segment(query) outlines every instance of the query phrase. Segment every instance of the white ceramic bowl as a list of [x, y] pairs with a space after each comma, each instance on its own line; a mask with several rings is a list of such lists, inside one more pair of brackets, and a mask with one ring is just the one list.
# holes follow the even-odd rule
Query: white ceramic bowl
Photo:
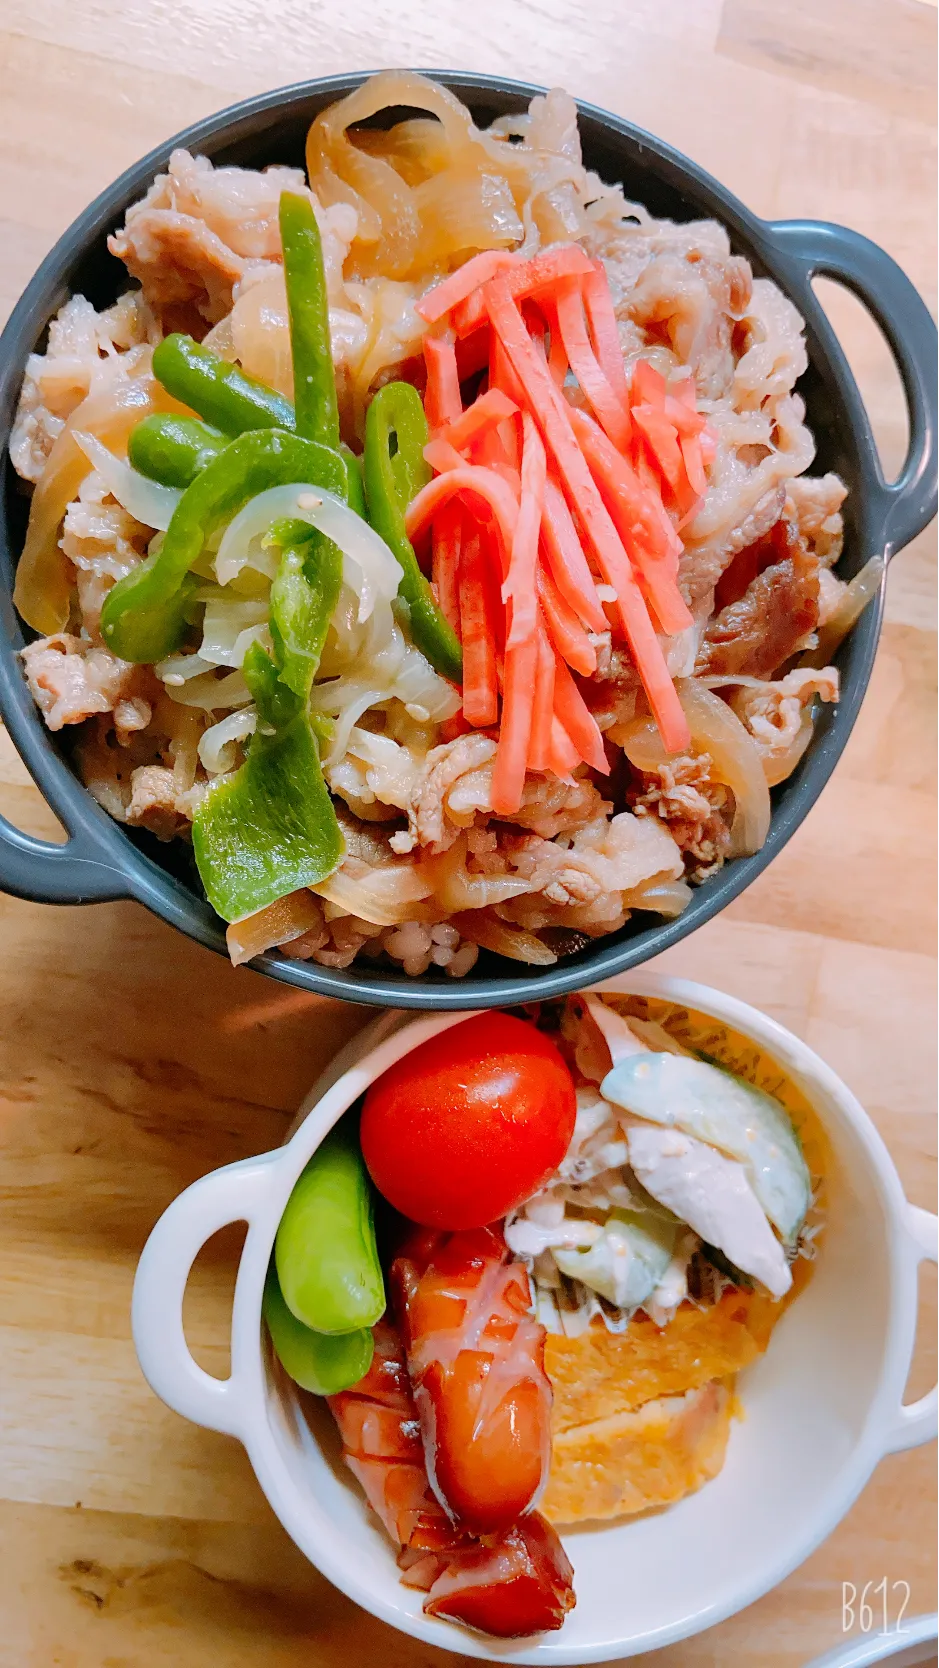
[[[827, 1130], [833, 1153], [826, 1234], [810, 1283], [773, 1332], [770, 1348], [739, 1380], [747, 1417], [733, 1427], [725, 1466], [714, 1482], [665, 1512], [564, 1536], [575, 1571], [577, 1606], [558, 1633], [515, 1644], [493, 1642], [422, 1614], [421, 1595], [401, 1587], [391, 1548], [339, 1458], [339, 1443], [326, 1407], [296, 1394], [273, 1365], [260, 1320], [262, 1289], [276, 1229], [297, 1176], [334, 1122], [389, 1065], [421, 1042], [469, 1016], [384, 1013], [353, 1040], [307, 1097], [294, 1134], [281, 1149], [210, 1173], [177, 1198], [156, 1225], [140, 1260], [133, 1297], [133, 1330], [141, 1365], [156, 1394], [190, 1420], [240, 1439], [273, 1510], [302, 1551], [336, 1586], [377, 1617], [425, 1642], [482, 1659], [530, 1664], [583, 1664], [627, 1656], [688, 1637], [739, 1610], [777, 1584], [827, 1536], [853, 1503], [881, 1457], [936, 1436], [937, 1392], [904, 1406], [903, 1394], [915, 1338], [918, 1263], [936, 1257], [937, 1219], [907, 1202], [885, 1145], [853, 1095], [826, 1065], [794, 1036], [752, 1008], [707, 987], [641, 970], [595, 987], [668, 999], [718, 1018], [766, 1048], [808, 1097]], [[220, 1226], [242, 1220], [249, 1223], [233, 1301], [230, 1378], [219, 1382], [197, 1366], [187, 1349], [181, 1319], [188, 1273], [201, 1246]]]
[[897, 1632], [880, 1633], [852, 1638], [810, 1664], [807, 1668], [873, 1668], [874, 1664], [890, 1663], [892, 1668], [927, 1668], [936, 1664], [937, 1614], [919, 1616], [904, 1622]]

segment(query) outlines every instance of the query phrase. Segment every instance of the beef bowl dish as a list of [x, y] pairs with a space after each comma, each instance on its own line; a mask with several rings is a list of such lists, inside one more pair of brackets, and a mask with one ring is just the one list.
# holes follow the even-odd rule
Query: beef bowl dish
[[[851, 726], [874, 654], [886, 558], [927, 515], [935, 413], [908, 360], [929, 321], [913, 291], [880, 250], [835, 228], [762, 226], [662, 146], [643, 163], [631, 129], [578, 109], [571, 97], [383, 72], [351, 88], [280, 94], [210, 123], [130, 175], [111, 212], [91, 210], [95, 252], [73, 235], [46, 334], [8, 382], [12, 601], [30, 636], [7, 666], [15, 739], [54, 773], [64, 757], [90, 797], [79, 837], [95, 849], [95, 896], [135, 895], [240, 962], [352, 999], [453, 1006], [563, 990], [652, 954], [724, 905], [778, 849], [819, 791]], [[906, 376], [913, 415], [911, 455], [900, 484], [884, 485], [857, 394], [807, 282], [833, 262], [879, 313], [902, 300], [909, 328], [884, 318]], [[0, 843], [0, 881], [29, 895], [69, 897], [67, 847], [44, 894], [40, 853], [21, 838]], [[813, 253], [817, 232], [834, 233], [834, 256]]]

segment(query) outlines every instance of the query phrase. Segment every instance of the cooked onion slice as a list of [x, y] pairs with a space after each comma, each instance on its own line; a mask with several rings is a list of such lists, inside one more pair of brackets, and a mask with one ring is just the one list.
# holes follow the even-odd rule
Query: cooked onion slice
[[668, 880], [653, 886], [623, 892], [622, 901], [625, 909], [654, 911], [667, 919], [672, 919], [680, 915], [692, 900], [693, 892], [689, 885], [681, 880]]
[[290, 894], [227, 928], [226, 937], [232, 964], [238, 966], [274, 946], [281, 946], [323, 925], [322, 909], [309, 891], [304, 889]]
[[270, 488], [249, 501], [233, 519], [224, 533], [214, 565], [219, 584], [229, 584], [245, 567], [253, 564], [252, 543], [263, 539], [276, 522], [293, 519], [307, 522], [335, 542], [343, 552], [343, 580], [359, 597], [359, 622], [368, 619], [379, 598], [389, 602], [396, 596], [402, 572], [390, 549], [375, 531], [335, 495], [321, 487], [299, 483]]
[[126, 357], [127, 376], [89, 394], [72, 415], [55, 442], [31, 501], [26, 540], [17, 568], [13, 599], [18, 612], [39, 634], [48, 635], [65, 629], [69, 615], [71, 584], [68, 563], [59, 544], [60, 527], [67, 508], [90, 470], [88, 457], [75, 443], [75, 429], [94, 433], [100, 439], [119, 445], [125, 444], [132, 426], [155, 409], [178, 409], [160, 387], [140, 370], [139, 355], [143, 350], [131, 349]]
[[[374, 76], [318, 116], [309, 130], [306, 154], [310, 184], [321, 204], [350, 200], [359, 215], [354, 257], [354, 276], [378, 273], [397, 280], [417, 276], [445, 262], [459, 249], [500, 247], [522, 234], [511, 186], [514, 179], [523, 199], [531, 189], [532, 157], [524, 163], [514, 155], [514, 147], [478, 132], [465, 105], [440, 84], [413, 72], [389, 71]], [[410, 124], [411, 175], [423, 174], [430, 190], [422, 195], [421, 183], [414, 190], [383, 152], [394, 149], [375, 134], [361, 147], [350, 139], [347, 131], [387, 108], [418, 109], [438, 118], [442, 128], [436, 134], [428, 122]], [[449, 192], [458, 207], [440, 221], [432, 209]], [[419, 165], [425, 146], [428, 157], [426, 166]]]
[[448, 850], [425, 861], [424, 869], [432, 878], [434, 896], [447, 914], [482, 909], [506, 902], [529, 892], [531, 883], [517, 876], [472, 874], [467, 871], [467, 842], [465, 834], [461, 834]]
[[176, 507], [182, 496], [182, 491], [151, 480], [137, 471], [124, 459], [119, 458], [94, 435], [86, 431], [75, 430], [74, 440], [104, 481], [111, 496], [139, 522], [158, 531], [166, 531]]
[[[769, 791], [759, 751], [740, 720], [726, 703], [695, 679], [677, 680], [676, 688], [690, 728], [693, 754], [707, 753], [712, 760], [714, 780], [731, 787], [735, 801], [731, 854], [737, 856], [753, 854], [764, 845], [769, 829], [771, 812]], [[611, 729], [609, 734], [638, 770], [657, 772], [670, 763], [654, 720], [648, 716]]]
[[245, 707], [235, 711], [205, 730], [198, 744], [198, 752], [201, 763], [209, 775], [218, 775], [233, 769], [237, 762], [237, 744], [245, 740], [254, 733], [257, 721], [256, 710], [252, 707]]
[[361, 860], [348, 857], [341, 868], [313, 889], [317, 895], [352, 915], [379, 926], [399, 925], [408, 921], [425, 919], [436, 920], [440, 914], [439, 907], [425, 903], [432, 891], [431, 881], [415, 863], [398, 863], [371, 869]]
[[870, 559], [848, 584], [847, 589], [835, 611], [825, 625], [818, 631], [818, 646], [803, 656], [799, 663], [800, 667], [824, 667], [830, 664], [836, 651], [867, 605], [879, 591], [884, 579], [885, 565], [883, 558], [876, 556]]
[[550, 966], [556, 963], [557, 955], [533, 933], [517, 928], [511, 928], [496, 918], [484, 914], [477, 910], [469, 910], [449, 917], [449, 924], [457, 928], [461, 936], [496, 954], [532, 965]]

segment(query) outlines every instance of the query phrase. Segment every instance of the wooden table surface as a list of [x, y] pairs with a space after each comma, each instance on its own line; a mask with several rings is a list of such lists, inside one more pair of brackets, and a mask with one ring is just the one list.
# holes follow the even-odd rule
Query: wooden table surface
[[[0, 899], [0, 1663], [15, 1668], [274, 1668], [289, 1664], [426, 1668], [450, 1660], [376, 1624], [327, 1585], [274, 1522], [237, 1443], [192, 1427], [162, 1407], [142, 1380], [130, 1339], [129, 1302], [136, 1259], [159, 1212], [201, 1172], [276, 1144], [322, 1062], [367, 1016], [232, 969], [131, 904], [63, 910]], [[840, 220], [880, 240], [933, 302], [935, 4], [930, 0], [440, 0], [343, 0], [341, 7], [318, 0], [0, 0], [0, 317], [69, 220], [127, 164], [182, 126], [249, 93], [311, 75], [407, 63], [496, 71], [565, 87], [660, 134], [715, 173], [760, 214]], [[664, 966], [745, 996], [807, 1039], [854, 1088], [884, 1135], [911, 1200], [933, 1208], [934, 553], [930, 533], [899, 557], [890, 573], [886, 628], [867, 702], [849, 747], [819, 805], [771, 869], [717, 920], [661, 959]], [[774, 1593], [716, 1630], [642, 1661], [668, 1668], [798, 1668], [842, 1638], [842, 1583], [908, 1582], [910, 1614], [934, 1610], [934, 1453], [928, 1449], [888, 1459], [830, 1540]], [[850, 296], [826, 284], [825, 297], [855, 367], [888, 464], [902, 459], [905, 418], [898, 381], [879, 333]], [[188, 1333], [201, 1362], [222, 1373], [238, 1236], [219, 1235], [196, 1264], [187, 1302]], [[24, 828], [49, 835], [57, 826], [2, 735], [2, 808]], [[936, 1375], [931, 1326], [922, 1335], [909, 1392], [919, 1395]]]

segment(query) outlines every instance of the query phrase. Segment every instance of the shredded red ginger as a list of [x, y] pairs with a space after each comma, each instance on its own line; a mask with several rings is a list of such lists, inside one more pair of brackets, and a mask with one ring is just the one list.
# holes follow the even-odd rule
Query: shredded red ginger
[[[441, 606], [462, 640], [464, 662], [463, 719], [466, 727], [499, 728], [491, 804], [498, 815], [518, 812], [527, 769], [566, 775], [582, 760], [602, 774], [609, 770], [603, 739], [572, 672], [587, 677], [597, 666], [593, 634], [611, 629], [627, 642], [667, 752], [682, 753], [691, 745], [688, 727], [658, 636], [678, 634], [693, 622], [678, 586], [679, 530], [696, 515], [704, 496], [714, 443], [696, 406], [693, 381], [669, 382], [646, 361], [638, 361], [627, 383], [606, 272], [576, 244], [555, 247], [527, 261], [503, 252], [477, 255], [427, 293], [417, 309], [432, 327], [423, 344], [428, 379], [425, 402], [432, 437], [425, 454], [437, 477], [411, 502], [406, 522], [413, 541], [431, 532], [434, 582]], [[465, 410], [460, 381], [483, 370], [483, 389]], [[567, 398], [571, 373], [589, 410]]]

